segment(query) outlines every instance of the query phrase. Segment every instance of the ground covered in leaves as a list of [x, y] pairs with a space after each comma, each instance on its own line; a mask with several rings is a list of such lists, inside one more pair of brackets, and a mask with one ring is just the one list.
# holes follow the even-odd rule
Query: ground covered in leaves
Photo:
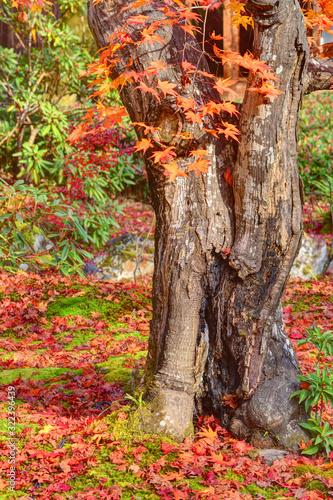
[[[145, 360], [151, 313], [151, 297], [150, 280], [133, 283], [98, 282], [52, 274], [40, 276], [21, 272], [15, 275], [0, 274], [1, 321], [0, 326], [0, 496], [4, 499], [111, 499], [245, 499], [324, 499], [333, 497], [333, 457], [311, 459], [291, 453], [269, 466], [250, 445], [236, 440], [211, 417], [197, 421], [195, 439], [178, 444], [167, 438], [133, 434], [131, 416], [136, 405], [142, 404], [135, 392], [141, 378]], [[323, 279], [289, 283], [283, 299], [284, 315], [287, 331], [294, 344], [306, 335], [305, 328], [318, 324], [325, 331], [333, 327], [333, 288], [332, 275]], [[7, 417], [9, 387], [14, 387], [16, 396], [16, 493], [8, 491], [9, 458]], [[313, 371], [317, 352], [307, 344], [296, 350], [303, 373]], [[144, 231], [150, 224], [148, 216], [135, 224], [135, 228]], [[324, 409], [324, 418], [333, 423], [333, 414], [329, 408]], [[133, 231], [129, 221], [126, 232]], [[136, 404], [127, 395], [135, 395]], [[332, 363], [333, 358], [326, 358], [326, 363]]]

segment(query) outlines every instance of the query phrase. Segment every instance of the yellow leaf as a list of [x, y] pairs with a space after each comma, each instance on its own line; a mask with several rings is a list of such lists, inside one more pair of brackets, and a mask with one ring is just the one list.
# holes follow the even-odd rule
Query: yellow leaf
[[55, 429], [55, 427], [51, 425], [46, 425], [45, 427], [38, 432], [38, 434], [48, 434], [51, 430]]

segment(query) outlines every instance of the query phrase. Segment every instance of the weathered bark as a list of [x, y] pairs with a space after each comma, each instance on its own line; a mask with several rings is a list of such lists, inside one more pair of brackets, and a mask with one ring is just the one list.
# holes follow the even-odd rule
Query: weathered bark
[[328, 90], [333, 88], [333, 43], [329, 43], [311, 50], [310, 56], [305, 77], [304, 88], [304, 94], [308, 94], [314, 91], [321, 90]]
[[[141, 421], [145, 430], [173, 435], [179, 441], [191, 433], [193, 410], [218, 415], [237, 437], [265, 438], [266, 445], [294, 448], [305, 436], [298, 424], [307, 417], [295, 398], [288, 400], [297, 387], [298, 368], [293, 348], [284, 331], [280, 301], [291, 266], [299, 248], [302, 232], [302, 197], [297, 164], [297, 122], [308, 58], [308, 44], [301, 10], [296, 0], [258, 0], [249, 2], [255, 21], [253, 55], [267, 62], [281, 79], [280, 88], [284, 93], [275, 99], [247, 90], [241, 109], [240, 129], [242, 133], [239, 148], [235, 142], [215, 138], [197, 126], [187, 123], [170, 95], [159, 104], [152, 95], [139, 93], [134, 83], [123, 88], [121, 97], [133, 121], [153, 123], [161, 129], [150, 137], [159, 145], [174, 145], [179, 161], [185, 162], [189, 143], [178, 134], [186, 129], [191, 136], [191, 144], [209, 150], [211, 157], [209, 173], [196, 178], [194, 173], [169, 183], [160, 167], [153, 165], [148, 153], [145, 157], [156, 220], [155, 271], [153, 281], [153, 318], [151, 325], [147, 366], [147, 406], [142, 410]], [[124, 50], [113, 76], [122, 73], [131, 57], [135, 71], [145, 70], [156, 58], [171, 65], [159, 78], [176, 84], [178, 92], [185, 97], [219, 99], [205, 83], [194, 78], [182, 87], [180, 63], [184, 59], [206, 71], [208, 67], [205, 58], [196, 50], [189, 36], [177, 26], [162, 25], [164, 14], [155, 5], [147, 4], [134, 11], [161, 23], [160, 36], [167, 41], [163, 44], [131, 46]], [[89, 24], [99, 48], [106, 46], [108, 37], [123, 24], [131, 9], [121, 13], [125, 0], [111, 0], [88, 8]], [[221, 400], [226, 394], [238, 394], [240, 405], [235, 413]], [[233, 189], [223, 178], [228, 167], [233, 171]], [[130, 35], [135, 39], [135, 28]], [[230, 256], [225, 250], [231, 248]]]

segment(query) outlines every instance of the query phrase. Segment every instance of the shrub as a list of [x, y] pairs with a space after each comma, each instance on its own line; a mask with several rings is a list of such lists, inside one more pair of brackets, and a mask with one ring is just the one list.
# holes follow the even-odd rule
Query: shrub
[[58, 171], [58, 179], [59, 185], [54, 189], [66, 203], [70, 202], [80, 215], [87, 233], [92, 236], [96, 248], [100, 248], [109, 238], [112, 227], [120, 228], [112, 214], [121, 211], [121, 207], [112, 198], [127, 186], [135, 185], [137, 176], [141, 175], [142, 164], [133, 147], [135, 143], [133, 135], [133, 130], [117, 126], [107, 129], [94, 123], [88, 126], [84, 135], [73, 144], [71, 153], [63, 159], [63, 164]]
[[68, 147], [65, 142], [69, 125], [74, 119], [82, 116], [84, 102], [86, 98], [85, 81], [79, 78], [87, 63], [91, 61], [92, 40], [78, 36], [67, 24], [74, 12], [83, 12], [85, 5], [82, 0], [59, 0], [60, 18], [55, 20], [49, 10], [38, 8], [37, 4], [31, 9], [25, 8], [20, 12], [11, 8], [11, 2], [0, 2], [0, 19], [10, 27], [18, 44], [13, 48], [0, 47], [1, 79], [0, 98], [0, 158], [2, 167], [9, 176], [22, 177], [37, 184], [44, 178], [49, 176], [54, 161], [61, 157]]
[[300, 172], [303, 180], [305, 192], [308, 193], [314, 190], [315, 183], [323, 179], [326, 174], [330, 172], [333, 164], [333, 137], [332, 116], [333, 94], [329, 91], [323, 91], [314, 93], [304, 97], [303, 104], [300, 115], [299, 144], [300, 151], [299, 158]]
[[[0, 179], [0, 187], [2, 196], [0, 196], [0, 266], [11, 273], [17, 271], [20, 265], [27, 264], [31, 270], [38, 271], [47, 267], [55, 267], [66, 275], [77, 271], [81, 276], [85, 276], [80, 268], [83, 263], [82, 257], [89, 258], [93, 256], [74, 242], [74, 237], [77, 232], [86, 244], [91, 239], [80, 224], [79, 219], [71, 207], [61, 204], [58, 199], [38, 188], [26, 186], [22, 180], [17, 181], [12, 187]], [[40, 235], [43, 244], [36, 250], [35, 243], [36, 235]]]

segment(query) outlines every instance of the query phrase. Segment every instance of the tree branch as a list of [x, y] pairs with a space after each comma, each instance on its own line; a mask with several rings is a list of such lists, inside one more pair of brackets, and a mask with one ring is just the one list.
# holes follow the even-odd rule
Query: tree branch
[[333, 43], [329, 43], [311, 50], [311, 56], [308, 63], [304, 86], [304, 93], [305, 95], [318, 90], [328, 90], [333, 88]]

